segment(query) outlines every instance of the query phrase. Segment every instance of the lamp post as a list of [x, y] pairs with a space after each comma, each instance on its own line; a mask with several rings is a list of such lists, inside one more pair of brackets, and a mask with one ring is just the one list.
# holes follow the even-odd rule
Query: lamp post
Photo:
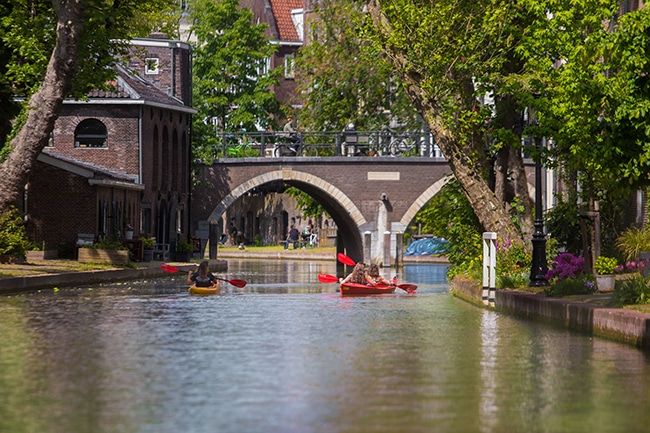
[[533, 250], [529, 286], [536, 287], [547, 286], [548, 282], [545, 276], [548, 270], [546, 256], [546, 236], [544, 232], [544, 225], [542, 215], [542, 182], [541, 175], [542, 171], [541, 162], [541, 145], [540, 141], [533, 137], [536, 149], [538, 153], [535, 164], [535, 208], [534, 231], [532, 239]]

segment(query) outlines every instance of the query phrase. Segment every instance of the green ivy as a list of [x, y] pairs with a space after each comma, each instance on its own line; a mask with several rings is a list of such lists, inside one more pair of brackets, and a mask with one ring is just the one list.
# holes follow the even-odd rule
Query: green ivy
[[23, 257], [30, 246], [30, 242], [27, 238], [24, 223], [24, 216], [15, 207], [11, 207], [10, 210], [0, 217], [0, 254], [15, 257]]

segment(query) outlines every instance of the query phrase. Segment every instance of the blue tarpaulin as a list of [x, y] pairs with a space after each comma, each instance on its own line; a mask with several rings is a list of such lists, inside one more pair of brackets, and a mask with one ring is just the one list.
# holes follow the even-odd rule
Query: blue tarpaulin
[[439, 254], [443, 253], [447, 251], [447, 246], [448, 242], [446, 239], [438, 238], [426, 238], [424, 239], [416, 240], [409, 245], [405, 251], [405, 255], [424, 255]]

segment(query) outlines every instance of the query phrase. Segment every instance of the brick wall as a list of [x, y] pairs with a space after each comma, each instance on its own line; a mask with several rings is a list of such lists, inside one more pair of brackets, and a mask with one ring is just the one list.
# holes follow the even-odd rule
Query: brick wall
[[[138, 136], [139, 126], [139, 107], [134, 106], [96, 105], [64, 105], [61, 113], [55, 124], [53, 135], [53, 150], [60, 155], [88, 162], [99, 166], [134, 175], [139, 175], [139, 140]], [[91, 118], [99, 120], [106, 126], [108, 134], [107, 148], [75, 148], [75, 129], [82, 120]]]
[[59, 244], [66, 243], [75, 243], [78, 233], [95, 233], [97, 228], [96, 188], [89, 185], [87, 179], [44, 163], [38, 162], [35, 166], [31, 176], [28, 188], [26, 207], [28, 214], [27, 230], [29, 239], [41, 246], [45, 243], [45, 249], [56, 249]]

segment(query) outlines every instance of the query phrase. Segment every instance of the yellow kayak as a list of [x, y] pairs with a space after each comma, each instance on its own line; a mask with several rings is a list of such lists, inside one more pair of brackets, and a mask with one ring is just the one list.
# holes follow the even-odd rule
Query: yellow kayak
[[201, 287], [191, 286], [189, 289], [189, 293], [193, 295], [210, 295], [219, 294], [220, 292], [220, 288], [219, 286], [211, 287]]

